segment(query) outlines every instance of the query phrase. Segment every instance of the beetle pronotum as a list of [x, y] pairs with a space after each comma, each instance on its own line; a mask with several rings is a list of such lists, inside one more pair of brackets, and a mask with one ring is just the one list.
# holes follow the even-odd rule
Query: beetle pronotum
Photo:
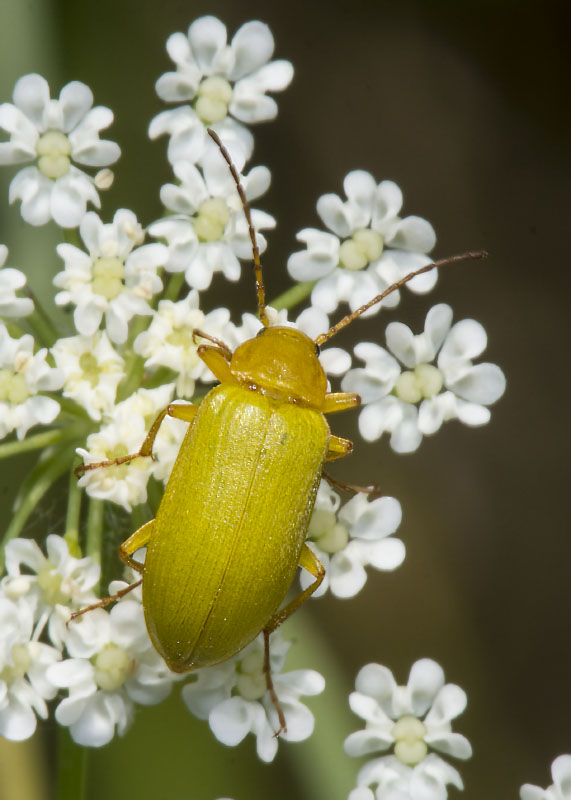
[[[308, 525], [325, 462], [341, 458], [352, 451], [352, 442], [332, 434], [324, 415], [359, 406], [361, 400], [357, 394], [327, 391], [326, 375], [318, 360], [319, 348], [364, 312], [417, 275], [464, 259], [485, 257], [485, 252], [472, 252], [432, 263], [412, 272], [313, 340], [295, 328], [269, 325], [262, 269], [251, 215], [237, 171], [217, 134], [209, 130], [230, 168], [240, 195], [252, 242], [258, 311], [263, 327], [259, 334], [231, 351], [226, 344], [197, 330], [194, 335], [209, 342], [198, 347], [198, 354], [220, 382], [199, 405], [170, 405], [159, 414], [138, 453], [79, 467], [78, 472], [124, 463], [138, 457], [152, 457], [153, 441], [166, 414], [190, 423], [154, 521], [149, 521], [127, 539], [119, 549], [120, 558], [143, 577], [116, 594], [75, 613], [72, 617], [119, 599], [142, 583], [145, 618], [151, 641], [173, 671], [185, 672], [222, 662], [237, 653], [262, 632], [264, 636], [264, 669], [267, 687], [278, 714], [279, 733], [286, 730], [286, 720], [271, 681], [269, 635], [318, 588], [326, 572], [305, 541]], [[298, 566], [307, 569], [315, 581], [281, 608]], [[144, 565], [132, 558], [136, 550], [148, 547]], [[354, 491], [374, 492], [374, 487], [343, 486]]]

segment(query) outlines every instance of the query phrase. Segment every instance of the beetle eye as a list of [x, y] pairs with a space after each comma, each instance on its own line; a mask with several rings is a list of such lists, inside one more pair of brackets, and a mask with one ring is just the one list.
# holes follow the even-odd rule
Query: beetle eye
[[264, 327], [260, 329], [256, 335], [256, 339], [257, 338], [266, 332], [267, 328], [265, 327]]
[[316, 342], [315, 344], [315, 348], [316, 356], [319, 357], [321, 352], [320, 347]]

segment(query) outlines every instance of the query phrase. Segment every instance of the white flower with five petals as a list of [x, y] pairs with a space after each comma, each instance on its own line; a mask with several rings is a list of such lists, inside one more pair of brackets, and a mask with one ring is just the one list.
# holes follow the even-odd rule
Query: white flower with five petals
[[[382, 497], [369, 501], [364, 494], [357, 494], [338, 511], [340, 498], [324, 479], [320, 486], [308, 530], [308, 543], [325, 568], [325, 578], [313, 597], [321, 596], [329, 587], [335, 596], [343, 598], [355, 596], [365, 585], [367, 578], [365, 567], [370, 565], [381, 571], [391, 571], [400, 566], [405, 556], [405, 547], [402, 541], [391, 536], [400, 525], [402, 515], [400, 503], [393, 497]], [[300, 578], [302, 589], [308, 586], [315, 580], [306, 571], [302, 571]]]
[[[263, 669], [264, 655], [263, 635], [257, 639], [231, 660], [220, 665], [197, 671], [195, 681], [184, 686], [182, 692], [183, 698], [190, 711], [200, 719], [208, 719], [211, 729], [218, 740], [229, 746], [237, 746], [250, 732], [255, 735], [258, 756], [265, 762], [273, 761], [279, 745], [275, 733], [280, 727], [277, 712], [270, 698]], [[273, 634], [271, 641], [271, 660], [272, 680], [286, 720], [287, 730], [278, 738], [288, 741], [300, 741], [309, 737], [313, 731], [314, 719], [312, 714], [299, 698], [303, 695], [317, 695], [323, 691], [325, 683], [321, 675], [313, 670], [297, 670], [287, 673], [282, 673], [286, 655], [291, 643], [284, 640], [279, 631]]]
[[70, 554], [67, 543], [62, 537], [52, 534], [46, 538], [46, 556], [33, 539], [16, 538], [8, 542], [5, 549], [6, 569], [7, 574], [2, 581], [2, 588], [6, 596], [15, 600], [23, 597], [33, 600], [35, 612], [35, 638], [39, 637], [47, 623], [50, 642], [61, 650], [67, 631], [68, 612], [77, 610], [97, 600], [93, 590], [100, 578], [100, 566], [89, 558], [77, 558]]
[[240, 137], [248, 158], [251, 151], [251, 136], [241, 123], [251, 124], [272, 119], [277, 115], [277, 103], [266, 93], [281, 91], [289, 85], [293, 75], [293, 68], [290, 62], [282, 60], [270, 61], [274, 48], [274, 40], [268, 26], [258, 21], [247, 22], [237, 31], [230, 44], [227, 44], [227, 32], [223, 22], [212, 16], [206, 16], [193, 21], [186, 34], [176, 33], [170, 36], [167, 42], [167, 50], [176, 67], [176, 71], [163, 74], [156, 83], [156, 90], [161, 99], [171, 103], [189, 102], [192, 107], [159, 114], [152, 122], [149, 131], [152, 138], [166, 132], [167, 127], [175, 125], [169, 132], [178, 139], [168, 157], [173, 162], [184, 153], [183, 158], [194, 164], [202, 155], [207, 125], [213, 125], [224, 140], [228, 135]]
[[[349, 172], [344, 181], [344, 187], [348, 200], [344, 201], [335, 194], [326, 194], [319, 198], [317, 205], [318, 214], [332, 233], [310, 228], [301, 231], [296, 238], [306, 244], [306, 249], [292, 254], [288, 261], [288, 270], [294, 279], [300, 281], [317, 281], [312, 292], [312, 304], [331, 314], [343, 300], [354, 310], [381, 293], [389, 286], [407, 274], [431, 262], [428, 254], [435, 244], [435, 234], [431, 225], [421, 217], [410, 216], [403, 219], [399, 215], [403, 200], [402, 192], [393, 181], [383, 181], [377, 185], [372, 176], [363, 170]], [[433, 288], [438, 273], [434, 270], [410, 281], [407, 285], [413, 292], [424, 293]], [[367, 312], [363, 316], [377, 314], [381, 306], [392, 307], [399, 302], [399, 294], [397, 290]]]
[[32, 336], [27, 334], [18, 339], [13, 339], [4, 325], [0, 322], [0, 439], [15, 430], [19, 439], [23, 439], [29, 428], [37, 424], [49, 424], [59, 415], [60, 405], [56, 400], [39, 393], [45, 391], [52, 391], [61, 388], [64, 376], [60, 370], [50, 367], [46, 360], [47, 350], [43, 349], [34, 354], [34, 341]]
[[452, 783], [462, 789], [462, 781], [457, 771], [429, 749], [464, 760], [471, 756], [471, 747], [465, 736], [452, 732], [451, 723], [466, 707], [466, 693], [455, 684], [445, 684], [444, 672], [437, 663], [429, 659], [421, 659], [412, 666], [407, 686], [398, 686], [390, 670], [378, 664], [369, 664], [361, 669], [356, 680], [356, 691], [351, 694], [349, 700], [352, 711], [366, 721], [366, 729], [350, 734], [344, 745], [346, 754], [356, 757], [394, 749], [394, 755], [384, 756], [365, 765], [359, 773], [358, 786], [363, 787], [379, 784], [378, 798], [390, 797], [380, 789], [400, 791], [405, 798], [425, 797], [429, 800], [443, 800], [447, 796], [446, 783]]
[[[170, 254], [164, 267], [171, 272], [185, 271], [186, 280], [191, 287], [201, 291], [209, 287], [214, 272], [221, 271], [228, 280], [237, 281], [241, 275], [239, 259], [252, 260], [253, 254], [248, 226], [234, 180], [223, 157], [214, 143], [210, 142], [203, 160], [202, 175], [196, 166], [186, 162], [176, 162], [174, 171], [181, 184], [165, 184], [161, 190], [161, 199], [166, 208], [175, 213], [152, 224], [149, 228], [150, 235], [166, 239]], [[270, 173], [266, 167], [257, 166], [241, 179], [247, 199], [251, 201], [263, 194], [270, 184]], [[257, 209], [251, 209], [254, 230], [274, 228], [276, 223], [273, 217]], [[243, 168], [245, 160], [239, 149], [230, 153], [238, 171]], [[258, 231], [256, 239], [260, 253], [266, 249], [266, 239]]]
[[[487, 345], [486, 332], [480, 323], [470, 319], [463, 320], [452, 326], [452, 310], [447, 304], [438, 304], [427, 313], [424, 333], [415, 336], [403, 323], [390, 323], [386, 330], [387, 350], [373, 343], [360, 343], [354, 348], [355, 355], [365, 362], [365, 367], [351, 370], [342, 381], [344, 391], [359, 393], [364, 406], [359, 418], [359, 430], [367, 441], [376, 441], [385, 431], [391, 434], [391, 447], [398, 452], [410, 452], [417, 449], [423, 436], [435, 433], [446, 420], [456, 418], [470, 426], [479, 426], [488, 422], [491, 415], [487, 407], [500, 398], [505, 389], [505, 377], [499, 367], [489, 363], [473, 364], [472, 360], [481, 354]], [[402, 372], [400, 362], [407, 368]]]
[[95, 179], [76, 167], [74, 163], [90, 167], [104, 167], [115, 162], [119, 158], [120, 150], [116, 143], [99, 139], [99, 132], [112, 124], [113, 114], [109, 109], [101, 106], [93, 108], [93, 96], [89, 87], [78, 81], [71, 82], [62, 89], [58, 100], [50, 99], [50, 89], [44, 78], [36, 74], [30, 74], [19, 79], [15, 86], [13, 96], [14, 104], [6, 103], [0, 105], [0, 128], [10, 135], [10, 141], [0, 143], [0, 164], [16, 164], [34, 161], [34, 165], [22, 169], [12, 180], [9, 192], [10, 203], [20, 198], [22, 215], [25, 221], [33, 225], [42, 225], [52, 219], [64, 228], [77, 227], [85, 213], [88, 201], [99, 208], [100, 203]]
[[[108, 743], [116, 732], [123, 736], [132, 720], [135, 703], [146, 705], [157, 704], [166, 698], [176, 677], [169, 669], [153, 647], [147, 633], [139, 590], [134, 590], [127, 599], [116, 605], [109, 613], [102, 609], [93, 610], [69, 625], [65, 644], [70, 657], [48, 669], [48, 677], [57, 687], [68, 690], [68, 696], [61, 701], [54, 712], [59, 724], [69, 727], [71, 735], [76, 742], [84, 746], [99, 747]], [[111, 594], [127, 585], [117, 580], [110, 585]]]
[[54, 277], [54, 285], [62, 290], [54, 297], [57, 305], [75, 304], [74, 321], [78, 332], [85, 336], [92, 336], [100, 325], [104, 314], [107, 333], [112, 342], [121, 344], [126, 341], [129, 322], [134, 315], [151, 315], [152, 311], [149, 305], [152, 296], [162, 290], [162, 283], [157, 273], [158, 268], [166, 262], [168, 254], [165, 245], [154, 243], [140, 246], [145, 234], [132, 211], [121, 209], [116, 212], [112, 223], [104, 224], [95, 212], [88, 212], [81, 222], [80, 233], [88, 253], [68, 243], [59, 244], [56, 250], [65, 263], [65, 269]]

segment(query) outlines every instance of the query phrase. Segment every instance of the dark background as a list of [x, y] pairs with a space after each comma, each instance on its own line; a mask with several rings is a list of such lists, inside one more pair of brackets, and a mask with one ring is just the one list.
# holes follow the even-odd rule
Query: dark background
[[[220, 16], [232, 34], [243, 21], [258, 18], [270, 24], [277, 42], [276, 55], [293, 61], [296, 72], [292, 86], [278, 97], [279, 120], [257, 127], [253, 163], [267, 164], [273, 173], [272, 189], [259, 205], [279, 219], [264, 261], [270, 298], [290, 285], [284, 266], [300, 228], [319, 224], [314, 203], [323, 192], [341, 192], [343, 175], [357, 167], [396, 181], [405, 193], [404, 213], [425, 216], [438, 231], [437, 257], [483, 246], [492, 254], [486, 263], [461, 266], [442, 274], [435, 290], [424, 298], [405, 291], [398, 309], [352, 327], [353, 338], [382, 340], [386, 322], [398, 318], [420, 331], [429, 306], [449, 301], [457, 319], [473, 316], [485, 325], [490, 340], [484, 359], [500, 364], [509, 380], [506, 395], [492, 410], [492, 423], [479, 431], [451, 422], [412, 455], [396, 456], [384, 440], [369, 446], [358, 440], [356, 414], [335, 418], [334, 432], [357, 440], [356, 454], [337, 466], [335, 475], [353, 482], [377, 481], [404, 506], [400, 533], [408, 548], [404, 565], [392, 574], [371, 573], [365, 590], [353, 601], [322, 600], [311, 604], [310, 615], [328, 642], [344, 692], [350, 691], [357, 669], [371, 660], [389, 665], [403, 684], [413, 661], [426, 655], [441, 662], [449, 679], [467, 690], [469, 707], [454, 727], [471, 739], [475, 757], [461, 768], [468, 799], [517, 797], [521, 783], [550, 784], [549, 766], [556, 755], [571, 751], [570, 543], [568, 506], [570, 273], [570, 4], [565, 2], [452, 1], [368, 2], [202, 2], [103, 0], [93, 3], [3, 0], [0, 10], [1, 99], [9, 100], [14, 81], [25, 72], [41, 71], [50, 81], [54, 95], [71, 78], [88, 82], [98, 102], [114, 109], [116, 121], [108, 137], [120, 143], [124, 154], [102, 212], [109, 218], [116, 207], [131, 206], [145, 223], [161, 215], [157, 188], [171, 177], [165, 158], [166, 140], [148, 142], [145, 125], [161, 107], [152, 87], [157, 77], [172, 67], [164, 48], [167, 36], [206, 12]], [[282, 745], [275, 765], [257, 763], [251, 742], [228, 751], [174, 701], [140, 714], [128, 737], [91, 757], [90, 797], [116, 798], [135, 791], [139, 797], [191, 798], [344, 797], [353, 784], [358, 764], [346, 758], [347, 783], [332, 794], [311, 783], [310, 745]], [[32, 260], [46, 283], [58, 268], [52, 251], [59, 234], [25, 227], [14, 209], [2, 213], [0, 239], [11, 247], [10, 263], [23, 267]], [[238, 310], [253, 309], [253, 288], [246, 269], [239, 287], [231, 289]], [[228, 285], [218, 279], [211, 294], [212, 304], [228, 304]], [[327, 752], [332, 763], [342, 759], [339, 740]], [[359, 727], [358, 718], [346, 718], [344, 734]], [[3, 197], [13, 170], [1, 173]], [[349, 347], [349, 332], [335, 343]], [[347, 702], [330, 694], [326, 703]], [[58, 522], [46, 515], [49, 530]]]

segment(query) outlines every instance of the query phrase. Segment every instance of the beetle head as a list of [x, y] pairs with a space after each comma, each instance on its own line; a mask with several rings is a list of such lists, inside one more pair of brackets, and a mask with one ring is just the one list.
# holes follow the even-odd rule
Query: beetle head
[[323, 403], [327, 389], [327, 381], [325, 373], [318, 359], [318, 349], [314, 341], [298, 329], [284, 326], [272, 326], [262, 329], [256, 337], [245, 342], [236, 349], [232, 357], [230, 368], [235, 377], [242, 383], [252, 388], [260, 389], [270, 396], [320, 409]]

